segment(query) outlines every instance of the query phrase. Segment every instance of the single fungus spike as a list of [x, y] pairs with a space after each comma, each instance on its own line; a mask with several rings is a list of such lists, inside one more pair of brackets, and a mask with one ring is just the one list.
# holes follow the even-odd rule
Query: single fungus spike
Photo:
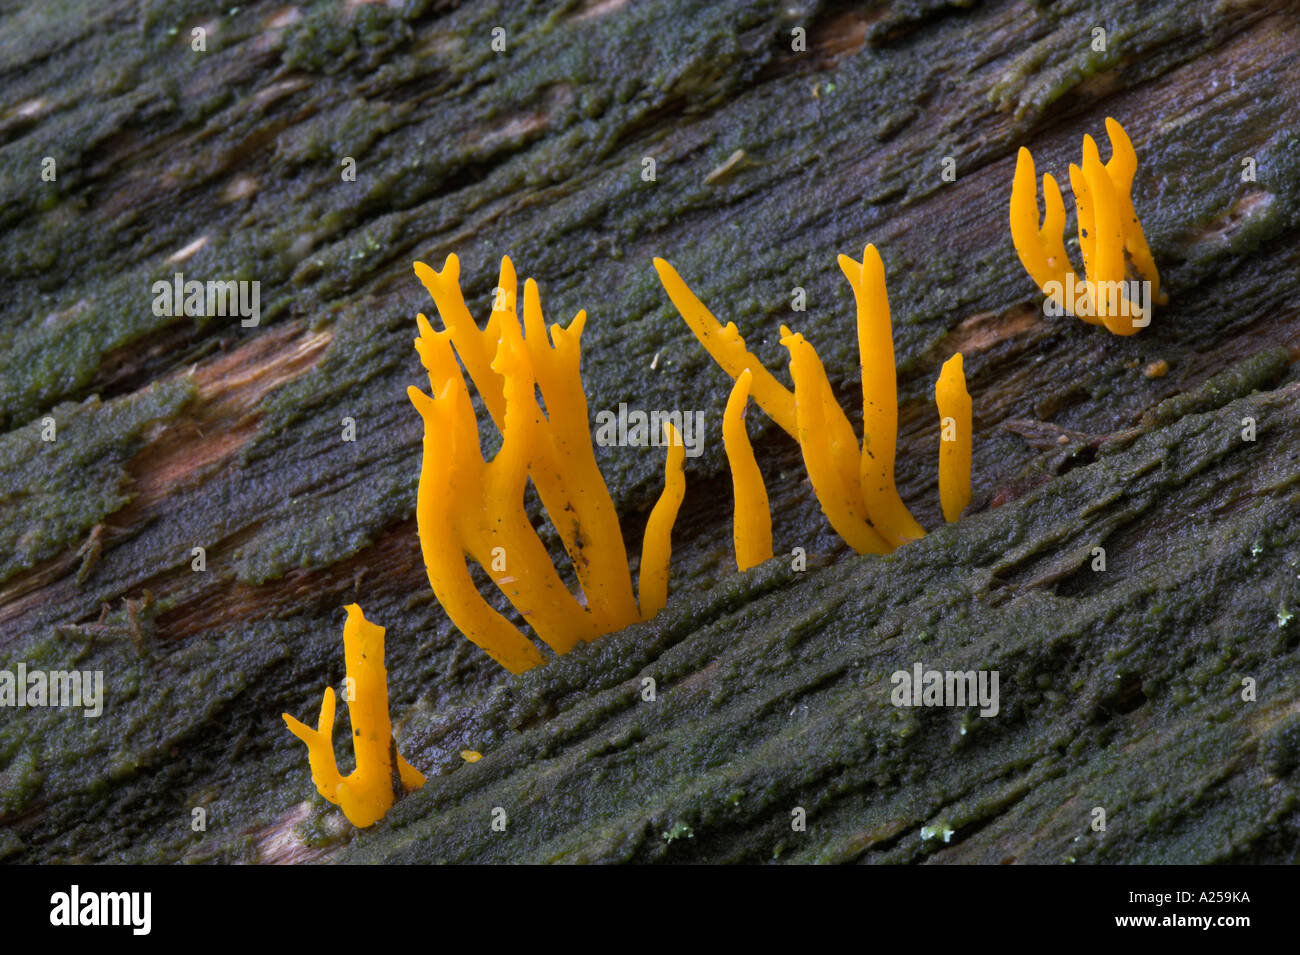
[[966, 386], [961, 353], [956, 353], [943, 365], [935, 390], [940, 419], [939, 484], [941, 506], [946, 522], [957, 522], [971, 498], [970, 482], [972, 443], [972, 404]]
[[790, 353], [790, 369], [795, 385], [798, 437], [808, 474], [824, 514], [838, 534], [858, 553], [888, 553], [893, 549], [870, 524], [863, 501], [855, 461], [847, 475], [841, 460], [837, 461], [834, 412], [829, 412], [832, 406], [843, 416], [834, 399], [824, 369], [814, 349], [803, 337], [783, 327], [782, 343]]
[[733, 481], [734, 499], [733, 540], [738, 570], [743, 571], [773, 558], [771, 514], [768, 496], [744, 423], [744, 415], [753, 375], [747, 368], [736, 380], [726, 406], [723, 423], [723, 439]]
[[1094, 223], [1094, 212], [1092, 198], [1086, 178], [1078, 165], [1071, 164], [1068, 168], [1070, 182], [1076, 205], [1078, 238], [1083, 266], [1084, 274], [1090, 276], [1094, 267], [1093, 263], [1096, 234]]
[[[834, 394], [823, 366], [812, 345], [800, 335], [795, 335], [787, 326], [781, 325], [782, 344], [795, 341], [801, 358], [801, 367], [805, 369], [805, 402], [818, 401], [821, 407], [818, 415], [821, 425], [811, 433], [815, 440], [826, 445], [829, 451], [829, 458], [836, 472], [838, 484], [842, 484], [844, 491], [854, 502], [855, 511], [869, 521], [861, 493], [860, 476], [860, 447], [852, 426]], [[805, 433], [801, 424], [799, 439], [802, 445]], [[798, 378], [796, 382], [796, 408], [799, 402]], [[792, 360], [790, 367], [793, 380], [795, 367]]]
[[325, 689], [317, 729], [312, 729], [287, 713], [282, 715], [290, 731], [307, 745], [314, 781], [322, 797], [339, 806], [354, 826], [367, 827], [382, 818], [404, 791], [419, 789], [425, 783], [425, 776], [409, 765], [397, 752], [392, 734], [384, 660], [384, 628], [366, 621], [359, 605], [346, 606], [347, 618], [343, 631], [349, 708], [356, 767], [346, 778], [339, 773], [333, 749], [335, 698], [332, 686]]
[[1049, 272], [1049, 282], [1059, 283], [1059, 288], [1063, 289], [1067, 282], [1067, 276], [1074, 275], [1064, 244], [1064, 231], [1066, 220], [1065, 208], [1060, 189], [1054, 177], [1045, 173], [1043, 180], [1044, 203], [1045, 209], [1042, 227], [1040, 231], [1040, 243], [1046, 255]]
[[670, 422], [664, 422], [664, 436], [668, 447], [666, 459], [664, 488], [647, 521], [643, 538], [639, 585], [641, 619], [648, 620], [657, 614], [666, 605], [669, 576], [671, 549], [671, 534], [685, 491], [685, 481], [683, 469], [685, 449], [680, 433]]
[[1124, 290], [1124, 237], [1119, 205], [1114, 186], [1099, 158], [1094, 143], [1090, 151], [1086, 146], [1083, 173], [1093, 208], [1093, 248], [1088, 284], [1093, 303], [1093, 311], [1113, 334], [1132, 335], [1137, 329], [1128, 313], [1130, 309]]
[[1055, 274], [1048, 261], [1048, 257], [1042, 246], [1039, 227], [1039, 209], [1037, 197], [1037, 182], [1034, 161], [1027, 148], [1021, 147], [1018, 153], [1010, 204], [1010, 228], [1014, 246], [1022, 264], [1035, 283], [1046, 292], [1049, 283]]
[[1120, 214], [1125, 236], [1125, 246], [1139, 275], [1151, 283], [1152, 301], [1157, 304], [1167, 304], [1168, 297], [1160, 288], [1160, 278], [1142, 227], [1132, 203], [1131, 188], [1137, 165], [1136, 153], [1126, 132], [1120, 124], [1110, 116], [1105, 122], [1112, 149], [1112, 159], [1106, 163], [1106, 168], [1115, 186], [1120, 205]]
[[798, 437], [793, 394], [771, 375], [747, 348], [733, 323], [724, 328], [688, 287], [674, 268], [663, 259], [655, 258], [654, 264], [665, 290], [690, 329], [711, 357], [735, 380], [746, 368], [751, 371], [753, 378], [751, 393], [757, 404], [791, 437]]
[[517, 307], [517, 278], [516, 271], [509, 256], [503, 256], [500, 264], [498, 285], [493, 289], [492, 306], [488, 324], [482, 336], [484, 342], [489, 343], [502, 335], [507, 327], [516, 331], [520, 328]]
[[924, 530], [915, 520], [897, 493], [895, 481], [895, 459], [898, 418], [896, 369], [890, 313], [883, 262], [874, 245], [866, 245], [861, 264], [844, 255], [839, 258], [841, 267], [852, 286], [857, 304], [857, 324], [863, 399], [863, 437], [859, 465], [859, 481], [866, 510], [877, 531], [893, 546], [924, 536]]

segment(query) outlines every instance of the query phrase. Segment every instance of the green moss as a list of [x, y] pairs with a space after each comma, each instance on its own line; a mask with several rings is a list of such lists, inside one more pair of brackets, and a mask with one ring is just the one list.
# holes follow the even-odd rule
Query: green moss
[[16, 812], [25, 806], [39, 790], [43, 777], [37, 765], [35, 756], [30, 749], [22, 749], [18, 755], [9, 759], [6, 766], [0, 773], [0, 813], [11, 813]]
[[1293, 714], [1268, 730], [1261, 738], [1258, 745], [1258, 757], [1262, 766], [1274, 777], [1283, 777], [1294, 771], [1300, 764], [1300, 715]]
[[[194, 395], [194, 385], [189, 378], [181, 378], [105, 403], [93, 398], [81, 404], [61, 404], [46, 418], [0, 437], [0, 504], [4, 505], [8, 518], [0, 527], [0, 582], [57, 554], [87, 536], [92, 528], [131, 499], [131, 490], [125, 466], [148, 428], [177, 415]], [[42, 434], [53, 434], [54, 441], [45, 441]]]

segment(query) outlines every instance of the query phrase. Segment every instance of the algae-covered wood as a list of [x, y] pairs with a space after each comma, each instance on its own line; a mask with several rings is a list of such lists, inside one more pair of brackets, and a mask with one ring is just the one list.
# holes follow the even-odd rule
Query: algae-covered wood
[[[1300, 18], [1284, 2], [891, 2], [251, 3], [218, 12], [203, 2], [9, 4], [0, 23], [0, 669], [103, 671], [102, 714], [52, 707], [0, 709], [0, 853], [7, 861], [1295, 861], [1300, 853], [1300, 530], [1300, 381], [1291, 363], [1300, 345]], [[486, 317], [501, 255], [538, 281], [549, 321], [589, 311], [582, 362], [590, 409], [702, 410], [708, 429], [701, 456], [689, 458], [667, 607], [660, 615], [514, 678], [460, 636], [430, 593], [413, 520], [423, 429], [405, 389], [421, 382], [414, 315], [434, 308], [410, 267], [454, 252], [471, 310]], [[772, 502], [776, 560], [736, 574], [721, 415], [732, 383], [696, 342], [661, 288], [650, 261], [661, 255], [784, 381], [783, 322], [814, 342], [851, 421], [861, 422], [853, 296], [835, 261], [872, 242], [885, 260], [899, 373], [898, 490], [930, 535], [887, 556], [854, 556], [826, 525], [795, 444], [754, 409], [747, 421]], [[1139, 154], [1133, 197], [1171, 300], [1138, 335], [1121, 339], [1075, 319], [1047, 319], [1008, 235], [1007, 202], [1018, 147], [1060, 178], [1109, 115], [1124, 124]], [[354, 601], [384, 627], [397, 744], [429, 781], [374, 827], [356, 832], [313, 790], [304, 747], [285, 730], [282, 711], [313, 721], [323, 687], [343, 678], [342, 607]], [[938, 508], [935, 376], [961, 350], [974, 405], [973, 505], [948, 526]], [[891, 675], [915, 666], [1000, 673], [999, 712], [892, 705]], [[597, 447], [633, 561], [664, 471], [661, 448]], [[260, 283], [259, 323], [158, 314], [153, 286], [175, 276]]]

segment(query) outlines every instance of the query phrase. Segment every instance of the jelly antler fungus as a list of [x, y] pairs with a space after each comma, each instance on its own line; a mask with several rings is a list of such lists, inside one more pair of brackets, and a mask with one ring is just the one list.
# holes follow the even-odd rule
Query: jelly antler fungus
[[[1071, 164], [1069, 173], [1076, 206], [1080, 249], [1086, 280], [1080, 281], [1068, 258], [1064, 243], [1065, 208], [1056, 179], [1048, 173], [1043, 176], [1044, 213], [1040, 228], [1036, 172], [1032, 156], [1024, 146], [1019, 150], [1010, 203], [1010, 224], [1013, 241], [1022, 264], [1047, 297], [1055, 314], [1071, 314], [1093, 324], [1102, 324], [1114, 334], [1130, 335], [1149, 324], [1151, 304], [1167, 303], [1167, 295], [1161, 291], [1159, 275], [1130, 196], [1138, 159], [1130, 139], [1117, 121], [1108, 117], [1105, 124], [1112, 147], [1112, 158], [1103, 166], [1097, 145], [1091, 136], [1084, 136], [1082, 167]], [[1149, 285], [1149, 294], [1134, 302], [1126, 290], [1126, 250], [1134, 272]]]
[[946, 522], [956, 522], [970, 500], [972, 405], [966, 386], [961, 353], [956, 353], [943, 366], [935, 387], [936, 401], [940, 417], [941, 437], [939, 456], [939, 485], [941, 506]]
[[773, 557], [772, 534], [769, 499], [744, 423], [744, 413], [747, 406], [753, 374], [747, 367], [736, 379], [724, 413], [723, 430], [724, 445], [733, 480], [734, 500], [733, 541], [738, 570], [745, 571]]
[[[874, 245], [866, 245], [862, 263], [843, 255], [838, 261], [855, 294], [863, 389], [864, 433], [861, 449], [848, 419], [835, 398], [823, 366], [812, 344], [783, 325], [781, 344], [788, 349], [794, 391], [784, 388], [747, 349], [734, 323], [723, 328], [667, 261], [655, 258], [654, 265], [671, 300], [704, 348], [736, 381], [724, 418], [724, 441], [733, 473], [736, 502], [735, 533], [737, 564], [743, 570], [771, 556], [771, 524], [766, 494], [740, 417], [749, 393], [777, 424], [799, 442], [812, 486], [832, 527], [859, 553], [885, 553], [925, 533], [897, 494], [894, 474], [898, 409], [892, 332], [883, 264]], [[959, 472], [949, 471], [955, 481]]]
[[842, 254], [838, 261], [855, 294], [864, 412], [864, 435], [860, 466], [860, 482], [868, 511], [875, 517], [886, 539], [895, 545], [924, 536], [924, 530], [914, 519], [897, 493], [894, 474], [898, 412], [895, 356], [892, 339], [892, 328], [883, 263], [874, 245], [865, 246], [862, 263]]
[[325, 689], [317, 729], [313, 729], [286, 713], [282, 715], [290, 731], [307, 745], [313, 779], [322, 797], [339, 806], [353, 826], [366, 827], [381, 819], [404, 791], [420, 789], [426, 778], [401, 758], [392, 735], [384, 659], [384, 628], [366, 621], [359, 605], [346, 606], [347, 618], [343, 633], [350, 719], [352, 724], [356, 769], [346, 777], [340, 775], [333, 748], [335, 696], [332, 686]]
[[664, 422], [664, 431], [668, 449], [666, 463], [665, 486], [647, 521], [643, 541], [639, 580], [639, 591], [642, 619], [650, 619], [666, 605], [671, 549], [671, 532], [685, 493], [685, 481], [683, 469], [685, 450], [681, 435], [670, 422]]
[[[503, 258], [491, 316], [481, 331], [469, 313], [459, 285], [459, 259], [451, 254], [440, 273], [417, 261], [414, 270], [434, 300], [445, 327], [435, 333], [424, 314], [418, 316], [419, 337], [414, 343], [430, 379], [431, 395], [412, 387], [407, 392], [425, 424], [423, 462], [417, 500], [418, 531], [429, 580], [438, 600], [463, 634], [514, 674], [546, 662], [536, 646], [477, 592], [466, 564], [466, 554], [481, 565], [528, 624], [557, 654], [657, 613], [666, 600], [671, 530], [684, 490], [682, 441], [674, 429], [670, 434], [665, 489], [648, 522], [642, 558], [640, 605], [634, 595], [618, 516], [595, 458], [579, 367], [586, 312], [579, 312], [568, 328], [551, 325], [549, 342], [536, 282], [525, 281], [522, 327], [516, 311], [517, 276], [509, 257]], [[571, 560], [586, 601], [585, 606], [569, 592], [524, 509], [524, 491], [530, 478]], [[462, 362], [503, 439], [492, 462], [483, 462], [476, 418], [461, 367]]]

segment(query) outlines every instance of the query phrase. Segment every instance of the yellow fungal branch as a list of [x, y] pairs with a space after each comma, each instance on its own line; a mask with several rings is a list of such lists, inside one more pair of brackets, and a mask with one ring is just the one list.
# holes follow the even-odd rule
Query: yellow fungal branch
[[859, 553], [886, 553], [893, 549], [875, 530], [866, 511], [858, 479], [857, 442], [847, 418], [835, 399], [823, 366], [813, 347], [800, 335], [783, 326], [781, 343], [790, 353], [790, 371], [795, 385], [798, 437], [808, 474], [824, 513], [836, 532]]
[[[794, 392], [781, 385], [746, 348], [734, 323], [724, 328], [692, 292], [671, 265], [658, 258], [654, 263], [666, 291], [701, 344], [735, 382], [724, 419], [724, 441], [731, 466], [736, 499], [735, 542], [738, 568], [746, 569], [772, 556], [770, 509], [741, 415], [750, 393], [775, 422], [799, 442], [810, 479], [826, 518], [841, 537], [859, 553], [885, 553], [925, 533], [898, 496], [894, 475], [898, 417], [896, 373], [890, 314], [883, 263], [875, 247], [867, 244], [861, 261], [841, 255], [838, 262], [855, 293], [863, 394], [864, 430], [861, 448], [849, 420], [835, 398], [823, 366], [812, 344], [783, 325], [781, 344], [787, 348]], [[969, 427], [967, 439], [966, 501], [969, 497]]]
[[942, 511], [947, 522], [956, 522], [971, 499], [970, 483], [971, 465], [972, 404], [966, 386], [961, 353], [955, 353], [943, 366], [935, 389], [936, 401], [940, 417], [939, 486]]
[[[536, 282], [525, 281], [522, 325], [518, 316], [516, 272], [509, 258], [503, 258], [489, 321], [481, 331], [468, 311], [460, 288], [458, 258], [451, 254], [440, 273], [417, 261], [414, 270], [436, 303], [445, 328], [436, 332], [421, 313], [416, 348], [430, 379], [430, 394], [413, 387], [407, 392], [425, 423], [423, 463], [417, 501], [417, 524], [428, 577], [438, 599], [462, 634], [515, 674], [546, 661], [535, 645], [476, 591], [465, 559], [468, 555], [484, 569], [535, 633], [557, 654], [657, 613], [666, 600], [671, 529], [684, 489], [682, 440], [669, 447], [665, 493], [650, 517], [643, 556], [641, 602], [634, 596], [618, 514], [596, 463], [580, 369], [580, 340], [587, 316], [580, 311], [568, 328], [545, 325]], [[531, 480], [572, 562], [586, 603], [569, 593], [523, 506], [527, 481]], [[503, 438], [499, 452], [489, 463], [483, 460], [476, 419], [462, 364]]]
[[665, 422], [663, 427], [668, 448], [664, 488], [647, 521], [643, 541], [639, 585], [642, 619], [649, 620], [666, 605], [671, 548], [671, 532], [685, 493], [685, 482], [683, 468], [685, 449], [681, 436], [673, 424]]
[[663, 259], [655, 258], [653, 263], [669, 296], [688, 326], [706, 350], [734, 380], [746, 369], [753, 375], [750, 392], [760, 406], [790, 437], [797, 438], [795, 396], [771, 375], [752, 353], [748, 351], [734, 323], [730, 323], [724, 328], [687, 286], [675, 269]]
[[773, 557], [772, 534], [769, 498], [744, 423], [744, 415], [754, 374], [746, 368], [736, 379], [724, 413], [723, 430], [724, 445], [733, 480], [734, 499], [733, 540], [738, 569], [743, 572]]
[[356, 768], [346, 777], [339, 774], [333, 747], [335, 696], [332, 686], [325, 689], [317, 729], [313, 729], [286, 713], [282, 715], [290, 731], [307, 745], [313, 779], [322, 797], [339, 806], [354, 826], [367, 827], [382, 818], [403, 792], [421, 788], [426, 778], [401, 758], [392, 735], [384, 659], [384, 628], [366, 621], [358, 604], [346, 606], [347, 618], [344, 628], [346, 682]]
[[859, 476], [865, 505], [875, 520], [879, 531], [893, 547], [924, 535], [924, 529], [915, 521], [897, 493], [894, 476], [898, 410], [895, 357], [892, 340], [892, 326], [883, 263], [874, 245], [865, 246], [862, 263], [844, 255], [839, 256], [839, 263], [855, 294], [863, 398], [864, 434]]
[[[1080, 251], [1086, 279], [1080, 281], [1069, 260], [1063, 240], [1065, 208], [1057, 182], [1049, 173], [1043, 176], [1044, 213], [1040, 227], [1036, 172], [1032, 156], [1026, 148], [1019, 149], [1009, 209], [1012, 239], [1023, 266], [1047, 297], [1049, 313], [1074, 315], [1092, 324], [1102, 324], [1114, 334], [1130, 335], [1149, 324], [1152, 304], [1164, 304], [1168, 297], [1161, 291], [1159, 275], [1130, 195], [1137, 162], [1131, 140], [1118, 122], [1107, 117], [1106, 124], [1113, 157], [1103, 165], [1097, 145], [1091, 136], [1084, 136], [1082, 165], [1070, 165], [1069, 175], [1076, 206]], [[1137, 276], [1138, 285], [1128, 279], [1130, 272]]]

